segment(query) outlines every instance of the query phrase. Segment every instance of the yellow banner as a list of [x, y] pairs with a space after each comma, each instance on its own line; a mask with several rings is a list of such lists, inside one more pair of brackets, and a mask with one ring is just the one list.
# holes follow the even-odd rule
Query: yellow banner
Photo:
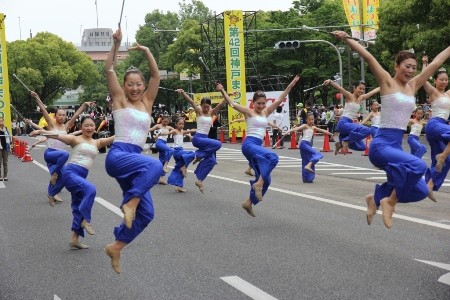
[[351, 27], [352, 37], [360, 39], [362, 38], [361, 27], [360, 1], [361, 0], [343, 0], [343, 4], [344, 10], [346, 14], [348, 22]]
[[4, 124], [8, 129], [9, 132], [12, 133], [10, 105], [9, 80], [8, 74], [7, 59], [7, 52], [5, 32], [5, 23], [4, 21], [6, 16], [2, 13], [0, 13], [0, 117], [4, 119]]
[[[225, 60], [227, 83], [227, 92], [230, 94], [236, 93], [236, 96], [231, 96], [234, 101], [242, 106], [246, 106], [246, 88], [245, 65], [245, 61], [243, 25], [243, 12], [239, 10], [224, 11], [224, 25], [225, 47]], [[246, 129], [245, 123], [241, 124], [234, 123], [229, 126], [230, 135], [233, 128], [236, 132], [238, 137], [242, 137], [242, 130]], [[228, 106], [228, 119], [231, 121], [243, 117], [243, 115], [232, 108]]]
[[376, 38], [376, 31], [378, 28], [378, 11], [379, 5], [380, 0], [363, 0], [363, 5], [362, 12], [363, 10], [363, 15], [362, 19], [364, 27], [364, 40], [372, 40]]
[[210, 92], [208, 93], [195, 93], [193, 99], [196, 104], [199, 105], [202, 98], [208, 98], [211, 100], [211, 104], [217, 104], [221, 102], [222, 102], [223, 98], [222, 94], [219, 92]]

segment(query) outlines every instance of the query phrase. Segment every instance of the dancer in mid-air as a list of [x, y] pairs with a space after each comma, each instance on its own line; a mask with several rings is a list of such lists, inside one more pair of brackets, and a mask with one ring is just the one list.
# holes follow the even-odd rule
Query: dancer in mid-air
[[[450, 126], [448, 120], [450, 109], [450, 90], [446, 91], [448, 84], [448, 75], [445, 69], [440, 69], [433, 75], [435, 87], [428, 82], [425, 83], [424, 88], [428, 95], [432, 110], [432, 117], [429, 119], [425, 128], [426, 137], [431, 149], [431, 168], [427, 169], [425, 176], [425, 180], [429, 188], [433, 191], [438, 191], [442, 185], [450, 169], [450, 159], [448, 155], [450, 152]], [[422, 60], [424, 67], [428, 65], [428, 57], [424, 56]], [[434, 197], [429, 199], [435, 200]]]
[[106, 171], [109, 175], [117, 180], [123, 192], [121, 208], [124, 214], [124, 221], [114, 229], [115, 241], [104, 248], [110, 258], [113, 270], [117, 273], [121, 273], [120, 262], [121, 252], [125, 246], [132, 242], [147, 226], [154, 218], [154, 209], [150, 189], [157, 183], [163, 171], [161, 161], [141, 153], [147, 137], [153, 105], [159, 88], [160, 76], [157, 64], [150, 50], [146, 47], [138, 44], [127, 49], [140, 51], [145, 55], [149, 69], [150, 79], [146, 88], [144, 75], [136, 68], [129, 68], [124, 75], [123, 86], [120, 85], [114, 68], [114, 64], [122, 38], [122, 33], [120, 27], [113, 35], [113, 45], [105, 63], [106, 78], [109, 90], [113, 99], [112, 106], [114, 121], [115, 140], [108, 152], [105, 162]]
[[223, 96], [233, 108], [244, 115], [247, 125], [247, 136], [242, 145], [242, 152], [255, 172], [255, 180], [250, 180], [250, 184], [251, 188], [249, 197], [242, 204], [242, 208], [246, 210], [249, 215], [255, 217], [252, 206], [257, 204], [262, 200], [270, 185], [271, 181], [271, 173], [278, 163], [278, 155], [262, 146], [263, 141], [268, 123], [268, 116], [281, 104], [300, 78], [299, 76], [295, 76], [291, 82], [287, 87], [280, 95], [277, 100], [273, 102], [270, 106], [266, 106], [267, 100], [265, 93], [261, 91], [256, 91], [253, 96], [253, 108], [243, 106], [234, 102], [225, 91], [222, 85], [218, 84], [216, 88], [221, 92]]
[[377, 88], [368, 93], [365, 93], [366, 84], [362, 81], [358, 81], [353, 84], [353, 92], [351, 93], [346, 90], [332, 80], [329, 79], [324, 81], [323, 85], [330, 85], [344, 95], [345, 100], [345, 104], [342, 116], [340, 118], [336, 130], [339, 131], [339, 141], [335, 143], [335, 155], [337, 155], [341, 149], [343, 154], [347, 153], [349, 148], [356, 151], [365, 151], [366, 146], [363, 140], [370, 135], [370, 129], [366, 126], [354, 122], [357, 117], [362, 101], [371, 97], [379, 92], [379, 88]]
[[415, 118], [411, 118], [409, 123], [410, 129], [410, 133], [407, 140], [411, 150], [411, 153], [421, 159], [427, 151], [426, 146], [420, 143], [419, 139], [424, 125], [424, 123], [422, 119], [424, 114], [422, 108], [418, 107], [413, 113]]
[[392, 218], [397, 202], [403, 203], [420, 201], [427, 197], [433, 197], [423, 178], [427, 168], [425, 162], [413, 155], [403, 151], [402, 146], [403, 137], [411, 115], [415, 108], [415, 94], [418, 90], [427, 80], [450, 56], [450, 46], [441, 52], [421, 73], [414, 77], [417, 67], [416, 55], [408, 51], [402, 51], [398, 53], [395, 62], [395, 74], [393, 78], [364, 47], [343, 31], [336, 31], [332, 33], [340, 40], [348, 43], [352, 50], [358, 52], [368, 64], [380, 87], [382, 109], [380, 127], [370, 146], [369, 159], [375, 166], [385, 171], [387, 175], [387, 181], [381, 185], [376, 185], [374, 194], [366, 195], [367, 210], [366, 216], [369, 226], [379, 206], [382, 207], [383, 222], [387, 228], [391, 228], [393, 224]]
[[333, 134], [329, 132], [314, 125], [315, 124], [314, 113], [308, 113], [306, 123], [288, 130], [284, 135], [287, 135], [294, 131], [302, 131], [302, 139], [299, 146], [300, 153], [302, 161], [302, 181], [305, 183], [313, 183], [315, 176], [315, 166], [322, 157], [323, 159], [323, 155], [312, 147], [312, 141], [315, 131], [320, 132], [328, 135], [333, 136]]
[[381, 114], [379, 110], [379, 103], [376, 101], [372, 101], [371, 106], [371, 110], [367, 116], [359, 123], [363, 125], [370, 121], [370, 129], [369, 127], [371, 138], [373, 138], [378, 130], [380, 123]]
[[[69, 153], [65, 149], [65, 144], [58, 140], [54, 139], [50, 139], [47, 141], [48, 147], [44, 153], [44, 160], [46, 161], [50, 174], [51, 175], [47, 193], [48, 197], [48, 203], [53, 207], [57, 203], [62, 202], [62, 199], [57, 194], [63, 189], [62, 176], [62, 170], [69, 157]], [[93, 102], [84, 102], [67, 123], [65, 123], [66, 119], [66, 112], [60, 108], [56, 110], [54, 118], [50, 116], [40, 98], [38, 94], [33, 91], [32, 90], [31, 95], [35, 100], [47, 123], [47, 130], [61, 134], [67, 134], [69, 130], [75, 123], [81, 113], [91, 106], [96, 104]]]
[[97, 156], [99, 149], [109, 145], [113, 142], [114, 136], [107, 138], [96, 139], [91, 138], [95, 131], [95, 124], [93, 118], [89, 116], [84, 116], [81, 121], [81, 130], [82, 134], [78, 136], [67, 134], [62, 134], [55, 132], [43, 130], [38, 130], [34, 131], [29, 135], [45, 134], [47, 137], [58, 140], [73, 147], [69, 163], [65, 166], [62, 178], [63, 185], [71, 194], [72, 198], [71, 207], [73, 216], [71, 229], [72, 233], [69, 245], [70, 249], [88, 249], [88, 246], [79, 242], [79, 236], [84, 237], [84, 229], [91, 235], [95, 234], [94, 230], [91, 224], [91, 213], [96, 194], [96, 189], [94, 185], [86, 179], [93, 164], [93, 160]]
[[204, 184], [203, 182], [216, 164], [216, 160], [215, 153], [220, 149], [222, 145], [220, 141], [213, 139], [207, 137], [210, 129], [213, 124], [213, 118], [219, 111], [222, 106], [225, 102], [225, 100], [218, 104], [212, 109], [211, 106], [211, 100], [208, 98], [202, 98], [199, 105], [196, 104], [183, 89], [177, 89], [176, 91], [187, 101], [190, 103], [196, 113], [197, 129], [192, 141], [192, 145], [199, 149], [195, 151], [195, 158], [193, 164], [199, 163], [194, 173], [197, 177], [195, 184], [203, 194], [204, 192]]
[[159, 180], [159, 184], [163, 184], [163, 185], [167, 184], [166, 180], [164, 179], [166, 174], [168, 171], [167, 166], [171, 158], [174, 153], [173, 149], [167, 145], [167, 141], [168, 135], [167, 133], [174, 129], [173, 127], [169, 126], [170, 120], [170, 116], [163, 116], [160, 124], [156, 124], [156, 125], [149, 129], [149, 133], [157, 130], [156, 138], [155, 147], [158, 151], [159, 155], [159, 159], [163, 167], [163, 173]]

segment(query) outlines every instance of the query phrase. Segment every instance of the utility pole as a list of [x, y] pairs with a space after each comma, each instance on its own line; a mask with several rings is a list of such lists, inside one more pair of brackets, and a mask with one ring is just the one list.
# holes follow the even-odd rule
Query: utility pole
[[19, 39], [21, 40], [22, 39], [21, 36], [21, 19], [19, 15], [18, 19], [19, 23]]
[[98, 29], [98, 11], [97, 0], [95, 0], [96, 12], [96, 19], [97, 23], [96, 21], [97, 27]]

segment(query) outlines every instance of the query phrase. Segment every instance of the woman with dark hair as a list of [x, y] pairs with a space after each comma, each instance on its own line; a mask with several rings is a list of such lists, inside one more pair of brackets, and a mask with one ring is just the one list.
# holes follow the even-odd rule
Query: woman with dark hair
[[95, 140], [91, 137], [95, 132], [95, 124], [93, 118], [89, 116], [84, 116], [81, 121], [81, 135], [78, 136], [43, 130], [37, 130], [30, 133], [30, 137], [40, 134], [44, 134], [48, 137], [62, 142], [69, 145], [73, 148], [70, 160], [64, 170], [62, 180], [64, 186], [72, 194], [72, 203], [71, 205], [73, 217], [71, 229], [72, 233], [69, 245], [70, 249], [87, 249], [90, 247], [79, 242], [79, 236], [84, 237], [84, 229], [91, 235], [95, 234], [91, 224], [91, 213], [96, 194], [96, 189], [94, 185], [86, 179], [88, 175], [89, 170], [93, 164], [93, 161], [100, 149], [112, 143], [115, 136]]
[[242, 145], [242, 152], [255, 172], [255, 180], [250, 180], [251, 191], [248, 198], [242, 203], [242, 207], [250, 216], [255, 217], [252, 206], [257, 204], [262, 200], [270, 185], [271, 181], [271, 173], [278, 163], [278, 154], [268, 150], [262, 146], [262, 142], [265, 136], [266, 130], [268, 123], [268, 117], [285, 99], [285, 98], [301, 77], [296, 76], [287, 87], [280, 95], [277, 100], [273, 102], [270, 106], [266, 106], [267, 100], [265, 93], [261, 91], [256, 91], [253, 96], [253, 109], [236, 103], [231, 99], [219, 83], [216, 87], [222, 94], [231, 107], [244, 115], [247, 125], [247, 136]]
[[113, 100], [112, 106], [115, 123], [115, 140], [107, 154], [105, 165], [107, 173], [118, 182], [123, 192], [123, 198], [121, 208], [124, 214], [124, 221], [114, 229], [115, 241], [105, 247], [106, 254], [110, 257], [113, 270], [117, 273], [121, 273], [120, 258], [122, 249], [136, 238], [148, 225], [154, 217], [154, 209], [150, 189], [156, 184], [163, 171], [162, 165], [158, 160], [141, 153], [147, 137], [153, 105], [159, 88], [160, 78], [158, 67], [153, 55], [147, 47], [137, 44], [127, 50], [139, 50], [145, 55], [149, 68], [150, 80], [146, 89], [145, 80], [141, 72], [135, 68], [129, 68], [124, 76], [123, 86], [120, 85], [114, 69], [114, 63], [122, 38], [120, 27], [113, 35], [114, 43], [105, 63], [105, 68], [108, 87]]
[[402, 146], [403, 137], [412, 112], [415, 108], [415, 94], [418, 90], [427, 80], [450, 55], [450, 47], [448, 47], [436, 57], [434, 61], [424, 69], [421, 73], [414, 77], [417, 67], [415, 54], [408, 51], [402, 51], [398, 53], [395, 62], [395, 74], [393, 78], [364, 47], [342, 30], [333, 32], [338, 39], [348, 43], [352, 50], [358, 52], [368, 64], [380, 87], [381, 101], [382, 108], [380, 126], [378, 131], [370, 146], [369, 159], [373, 165], [385, 171], [387, 175], [387, 181], [381, 185], [376, 185], [374, 194], [366, 195], [367, 210], [366, 216], [369, 226], [379, 206], [382, 207], [383, 222], [387, 228], [393, 227], [392, 216], [397, 202], [405, 203], [423, 200], [427, 195], [431, 198], [430, 192], [423, 178], [427, 168], [425, 162], [413, 155], [403, 151]]
[[282, 126], [283, 116], [282, 112], [283, 108], [282, 106], [278, 106], [273, 114], [272, 118], [272, 122], [277, 126], [273, 129], [272, 134], [272, 149], [275, 149], [278, 142], [278, 148], [280, 149], [284, 148], [284, 143], [282, 137]]
[[[48, 202], [53, 207], [57, 203], [63, 202], [61, 198], [59, 198], [58, 193], [63, 189], [62, 176], [62, 170], [69, 157], [69, 153], [65, 149], [65, 144], [59, 140], [49, 139], [48, 142], [48, 147], [44, 153], [44, 159], [46, 162], [51, 176], [48, 188]], [[62, 109], [58, 108], [55, 113], [54, 118], [50, 116], [41, 100], [40, 99], [38, 94], [33, 91], [32, 90], [31, 95], [35, 100], [47, 123], [47, 130], [61, 134], [67, 134], [72, 126], [73, 126], [81, 113], [91, 106], [96, 104], [93, 102], [84, 102], [75, 113], [70, 120], [66, 124], [66, 112]]]
[[[450, 90], [446, 91], [448, 84], [448, 75], [445, 69], [440, 69], [433, 75], [435, 87], [428, 82], [425, 83], [424, 88], [428, 95], [432, 110], [432, 117], [429, 119], [425, 128], [426, 137], [431, 149], [431, 168], [426, 170], [425, 179], [429, 188], [434, 191], [438, 191], [442, 185], [450, 169], [450, 161], [449, 157], [450, 151], [450, 126], [447, 122], [449, 116], [450, 106]], [[428, 57], [424, 56], [422, 59], [424, 67], [428, 64]]]
[[369, 113], [360, 123], [362, 125], [366, 123], [370, 120], [371, 123], [369, 128], [371, 137], [373, 138], [378, 130], [380, 122], [381, 114], [379, 110], [379, 103], [376, 101], [372, 101], [371, 106], [371, 110]]
[[342, 148], [342, 153], [346, 154], [349, 148], [356, 151], [365, 151], [366, 146], [363, 140], [371, 134], [369, 128], [358, 123], [354, 123], [360, 109], [362, 101], [371, 97], [375, 94], [379, 92], [379, 88], [377, 88], [368, 93], [365, 93], [365, 83], [362, 81], [358, 81], [353, 84], [353, 92], [351, 93], [346, 90], [333, 81], [329, 79], [324, 81], [323, 85], [330, 85], [344, 95], [345, 100], [345, 104], [342, 116], [340, 118], [336, 130], [339, 131], [339, 141], [335, 143], [335, 156]]
[[221, 148], [221, 142], [215, 139], [208, 138], [208, 134], [210, 129], [213, 124], [213, 118], [219, 111], [226, 100], [225, 99], [213, 109], [211, 107], [211, 100], [208, 98], [202, 98], [199, 106], [195, 104], [195, 103], [184, 90], [180, 89], [175, 90], [186, 100], [190, 103], [196, 113], [197, 129], [192, 141], [192, 145], [199, 149], [195, 151], [195, 158], [193, 164], [199, 163], [194, 173], [196, 174], [197, 178], [195, 184], [203, 194], [204, 192], [204, 186], [203, 181], [212, 170], [216, 163], [215, 153]]
[[410, 133], [407, 140], [411, 150], [411, 152], [409, 152], [419, 158], [422, 158], [427, 151], [426, 146], [420, 143], [419, 139], [424, 125], [422, 118], [423, 118], [424, 113], [421, 107], [417, 107], [413, 113], [414, 117], [409, 120], [408, 126], [410, 126]]
[[161, 123], [156, 125], [149, 129], [149, 132], [157, 131], [156, 138], [155, 147], [159, 154], [159, 159], [163, 167], [163, 172], [158, 182], [159, 184], [166, 185], [167, 183], [165, 179], [164, 180], [165, 176], [168, 171], [167, 167], [170, 160], [174, 152], [172, 148], [167, 145], [168, 132], [174, 129], [169, 125], [170, 121], [170, 117], [166, 114], [162, 119]]

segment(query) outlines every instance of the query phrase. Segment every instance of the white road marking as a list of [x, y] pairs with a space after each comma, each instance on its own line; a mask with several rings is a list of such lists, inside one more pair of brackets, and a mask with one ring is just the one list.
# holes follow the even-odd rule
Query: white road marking
[[[300, 197], [325, 203], [332, 204], [344, 207], [351, 208], [363, 211], [366, 211], [366, 207], [356, 205], [337, 201], [321, 197], [305, 194], [273, 187], [269, 187], [269, 190]], [[408, 216], [397, 214], [394, 213], [394, 217], [404, 220], [424, 225], [426, 225], [443, 229], [450, 230], [450, 225], [442, 224], [435, 222]], [[223, 180], [242, 184], [249, 185], [249, 183], [244, 181], [233, 179], [215, 175], [210, 174], [207, 176], [214, 178]], [[378, 214], [381, 214], [381, 211], [377, 211]]]
[[331, 173], [331, 175], [377, 175], [380, 173], [374, 173], [374, 171], [370, 172], [345, 172]]
[[54, 296], [54, 300], [63, 300], [55, 294]]
[[[430, 261], [414, 259], [417, 261], [431, 265], [445, 270], [450, 271], [450, 264], [447, 264]], [[450, 273], [449, 273], [442, 275], [437, 281], [445, 284], [450, 285]]]
[[5, 188], [5, 185], [3, 181], [0, 181], [0, 188]]
[[[300, 197], [322, 202], [336, 205], [355, 209], [365, 211], [366, 207], [341, 202], [311, 195], [290, 191], [273, 187], [269, 187], [270, 190], [282, 193]], [[425, 225], [436, 227], [443, 229], [450, 230], [450, 225], [442, 224], [417, 218], [405, 216], [404, 215], [394, 214], [393, 216], [397, 218], [420, 224]], [[123, 217], [123, 215], [119, 208], [115, 206], [107, 201], [99, 197], [95, 197], [97, 202], [118, 215]], [[248, 182], [230, 178], [209, 174], [210, 177], [227, 181], [232, 182], [239, 183], [244, 185], [248, 185]], [[47, 167], [39, 163], [35, 160], [32, 162], [47, 171]], [[193, 171], [188, 170], [188, 172], [193, 173]], [[377, 211], [378, 215], [382, 212]]]
[[368, 177], [365, 179], [372, 180], [387, 180], [387, 176], [383, 176], [379, 177]]
[[237, 276], [228, 276], [224, 277], [220, 277], [220, 280], [221, 279], [227, 283], [243, 293], [249, 297], [256, 300], [277, 300], [277, 298], [275, 298], [257, 287], [251, 284]]

